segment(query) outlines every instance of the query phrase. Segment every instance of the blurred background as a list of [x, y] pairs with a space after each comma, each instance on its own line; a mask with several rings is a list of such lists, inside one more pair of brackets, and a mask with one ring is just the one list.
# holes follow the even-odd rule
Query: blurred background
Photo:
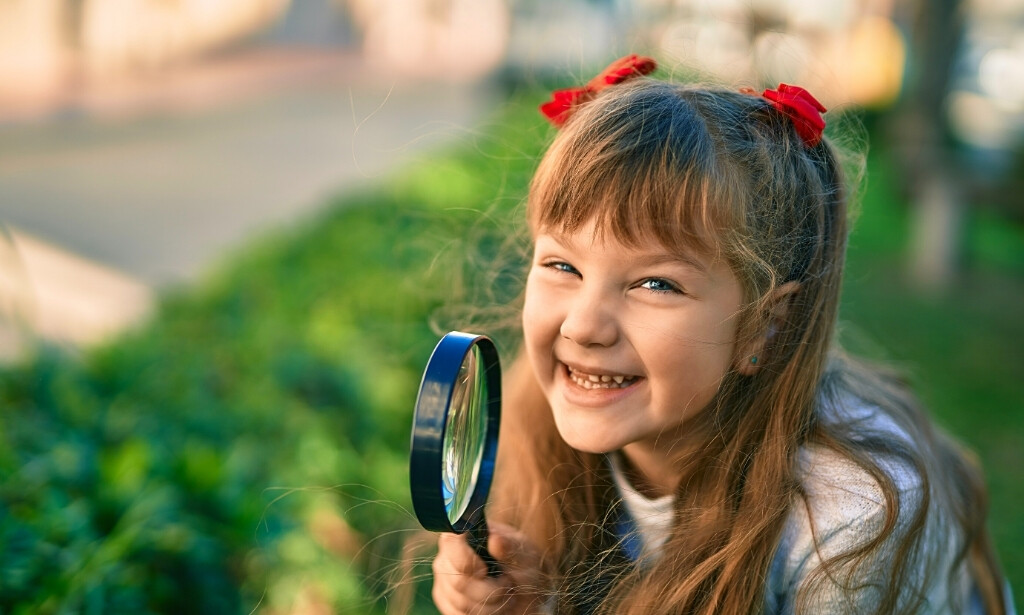
[[0, 552], [0, 613], [161, 612], [371, 613], [402, 607], [431, 613], [424, 582], [429, 551], [409, 510], [406, 462], [409, 420], [421, 369], [440, 330], [465, 325], [452, 301], [475, 304], [475, 315], [498, 312], [516, 293], [518, 269], [487, 266], [505, 255], [501, 243], [550, 130], [535, 111], [551, 88], [575, 84], [626, 52], [656, 56], [663, 77], [761, 88], [783, 82], [804, 85], [832, 110], [831, 135], [866, 157], [843, 305], [841, 338], [848, 347], [906, 371], [941, 424], [977, 452], [991, 487], [992, 532], [1012, 586], [1024, 592], [1024, 409], [1024, 141], [1024, 3], [1020, 0], [576, 0], [556, 3], [537, 0], [0, 0]]

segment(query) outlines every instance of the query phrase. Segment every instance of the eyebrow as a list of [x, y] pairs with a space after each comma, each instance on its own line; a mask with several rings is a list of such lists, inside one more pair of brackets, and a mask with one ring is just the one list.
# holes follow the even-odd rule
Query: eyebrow
[[656, 254], [646, 254], [637, 258], [637, 262], [643, 266], [652, 266], [664, 264], [682, 264], [694, 269], [701, 274], [707, 276], [708, 274], [708, 268], [699, 260], [688, 255], [682, 254], [660, 253]]

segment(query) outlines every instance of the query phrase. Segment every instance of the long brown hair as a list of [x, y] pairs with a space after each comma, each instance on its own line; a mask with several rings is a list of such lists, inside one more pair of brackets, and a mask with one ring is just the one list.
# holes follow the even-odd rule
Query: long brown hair
[[[573, 231], [593, 219], [599, 230], [630, 246], [655, 241], [725, 258], [739, 279], [746, 296], [737, 348], [775, 328], [754, 376], [727, 374], [714, 401], [692, 421], [687, 432], [705, 444], [698, 455], [686, 461], [675, 502], [675, 526], [657, 561], [643, 568], [614, 555], [617, 536], [609, 528], [619, 502], [604, 459], [572, 450], [559, 437], [546, 402], [522, 356], [515, 362], [506, 379], [505, 414], [492, 513], [520, 526], [545, 548], [545, 563], [558, 613], [586, 610], [607, 613], [749, 613], [761, 611], [768, 570], [793, 507], [806, 502], [797, 454], [808, 446], [822, 446], [855, 463], [875, 481], [885, 500], [885, 519], [877, 534], [841, 553], [830, 555], [802, 588], [796, 607], [812, 609], [815, 584], [852, 582], [858, 569], [877, 561], [886, 549], [891, 583], [882, 588], [877, 612], [909, 612], [924, 602], [922, 570], [942, 574], [928, 558], [926, 523], [934, 506], [949, 512], [941, 518], [963, 542], [952, 570], [968, 562], [990, 613], [1003, 613], [999, 574], [984, 527], [984, 491], [978, 470], [961, 451], [934, 431], [910, 395], [894, 380], [844, 358], [833, 344], [847, 235], [847, 195], [837, 153], [827, 140], [813, 147], [805, 145], [786, 118], [760, 97], [712, 88], [684, 87], [645, 78], [608, 90], [581, 108], [557, 135], [538, 167], [530, 188], [527, 215], [531, 229]], [[821, 407], [847, 404], [851, 396], [884, 412], [914, 443], [913, 447], [887, 433], [867, 433], [848, 420], [822, 418]], [[773, 292], [788, 281], [799, 284], [780, 322], [773, 322]], [[890, 476], [892, 461], [914, 474], [915, 496], [909, 497]], [[596, 595], [598, 604], [580, 607]]]

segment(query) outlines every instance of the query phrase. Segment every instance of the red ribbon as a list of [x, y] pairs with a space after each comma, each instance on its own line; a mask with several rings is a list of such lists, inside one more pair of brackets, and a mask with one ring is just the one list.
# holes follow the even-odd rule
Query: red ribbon
[[618, 84], [633, 78], [649, 74], [656, 69], [656, 63], [653, 59], [633, 54], [619, 59], [611, 64], [584, 86], [558, 90], [552, 93], [552, 100], [541, 105], [540, 110], [555, 127], [561, 127], [569, 118], [578, 106], [590, 100], [598, 93], [609, 86]]
[[821, 114], [827, 111], [825, 107], [803, 88], [785, 84], [780, 84], [777, 90], [766, 89], [761, 95], [772, 102], [773, 107], [786, 115], [791, 119], [798, 134], [809, 147], [815, 147], [821, 141], [825, 123]]

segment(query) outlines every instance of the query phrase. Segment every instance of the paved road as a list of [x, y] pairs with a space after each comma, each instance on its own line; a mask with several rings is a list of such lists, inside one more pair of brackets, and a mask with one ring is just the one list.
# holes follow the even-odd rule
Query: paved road
[[322, 204], [326, 196], [363, 181], [374, 181], [396, 165], [444, 139], [459, 139], [489, 108], [483, 97], [460, 88], [372, 80], [353, 58], [343, 58], [301, 83], [290, 82], [277, 91], [264, 91], [199, 110], [167, 110], [126, 120], [74, 118], [31, 125], [0, 126], [0, 220], [155, 285], [187, 279], [224, 250], [256, 229], [290, 220]]
[[[127, 293], [138, 293], [138, 284], [155, 289], [192, 279], [208, 265], [252, 233], [296, 220], [324, 203], [327, 197], [366, 182], [379, 181], [388, 171], [441, 142], [469, 138], [471, 127], [493, 108], [494, 98], [480, 87], [434, 85], [374, 77], [356, 57], [338, 55], [295, 61], [264, 57], [235, 60], [130, 92], [85, 94], [70, 105], [80, 111], [45, 121], [0, 123], [0, 222], [44, 241], [74, 258], [105, 267], [125, 279]], [[62, 283], [41, 278], [29, 271], [34, 285]]]

